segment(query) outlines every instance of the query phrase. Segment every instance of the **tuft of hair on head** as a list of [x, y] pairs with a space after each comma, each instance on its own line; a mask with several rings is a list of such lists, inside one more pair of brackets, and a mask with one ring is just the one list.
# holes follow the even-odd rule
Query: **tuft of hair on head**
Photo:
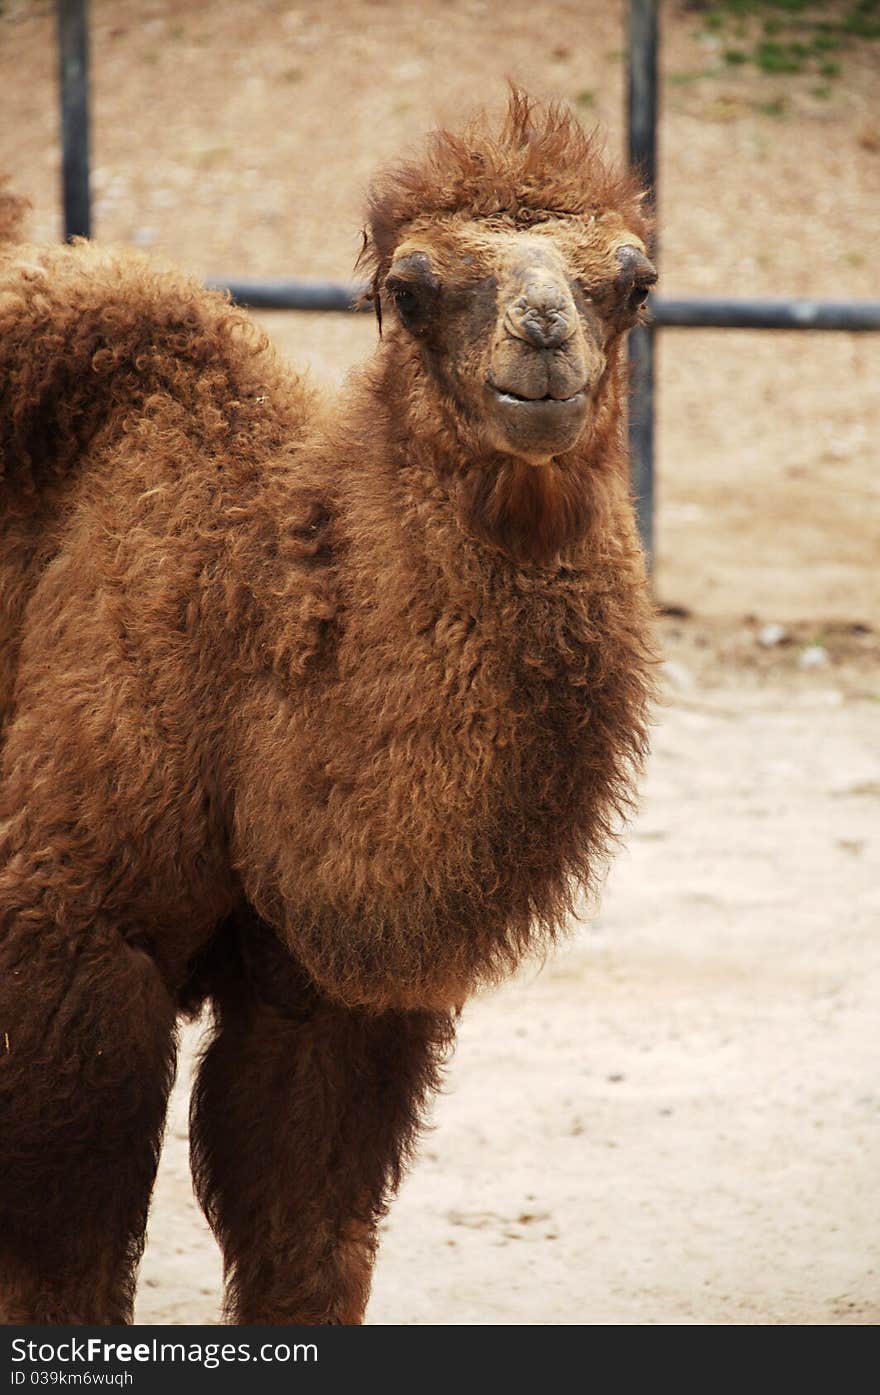
[[0, 178], [0, 245], [22, 241], [22, 229], [25, 215], [31, 206], [28, 199], [13, 194], [6, 188], [7, 178]]
[[419, 217], [461, 216], [468, 219], [503, 218], [522, 227], [557, 216], [587, 217], [609, 209], [619, 212], [631, 230], [647, 241], [651, 231], [651, 218], [644, 205], [645, 194], [634, 174], [607, 161], [598, 137], [586, 131], [568, 106], [558, 101], [540, 102], [511, 82], [506, 112], [500, 124], [494, 123], [484, 109], [475, 113], [458, 132], [439, 128], [429, 134], [417, 156], [382, 171], [369, 189], [364, 243], [356, 267], [369, 275], [374, 299], [406, 227]]

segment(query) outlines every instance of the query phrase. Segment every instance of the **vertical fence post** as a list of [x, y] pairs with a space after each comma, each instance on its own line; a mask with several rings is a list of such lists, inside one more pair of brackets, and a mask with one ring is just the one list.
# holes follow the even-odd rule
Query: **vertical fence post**
[[62, 179], [65, 240], [78, 236], [90, 237], [91, 232], [89, 169], [88, 9], [87, 0], [56, 0], [58, 36], [62, 149]]
[[[628, 51], [628, 156], [630, 164], [638, 168], [656, 209], [657, 156], [658, 0], [629, 0]], [[655, 330], [650, 326], [631, 331], [629, 347], [632, 391], [630, 401], [629, 422], [632, 480], [639, 530], [649, 569], [653, 569], [654, 553], [654, 364]]]

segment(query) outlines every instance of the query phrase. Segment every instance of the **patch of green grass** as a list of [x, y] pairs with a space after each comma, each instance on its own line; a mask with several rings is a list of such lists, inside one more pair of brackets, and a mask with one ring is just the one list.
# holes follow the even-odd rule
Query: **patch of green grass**
[[690, 85], [710, 75], [703, 71], [679, 71], [665, 74], [665, 80], [670, 86], [677, 87]]
[[787, 115], [788, 109], [788, 99], [783, 96], [779, 96], [769, 101], [761, 101], [753, 103], [754, 109], [761, 114], [776, 119], [782, 119]]
[[880, 6], [863, 1], [856, 4], [843, 21], [843, 31], [856, 37], [871, 39], [880, 38]]
[[756, 64], [763, 72], [776, 74], [783, 73], [797, 73], [803, 70], [803, 60], [791, 51], [791, 46], [773, 41], [765, 41], [757, 45], [752, 56]]
[[586, 107], [592, 107], [595, 102], [595, 92], [589, 88], [582, 88], [576, 95], [575, 101], [579, 106]]
[[691, 0], [691, 8], [698, 10], [703, 30], [729, 41], [722, 49], [723, 62], [731, 67], [753, 66], [760, 72], [774, 77], [810, 73], [828, 80], [840, 76], [842, 62], [830, 62], [827, 56], [832, 53], [843, 55], [861, 41], [880, 39], [880, 0], [839, 0], [833, 7], [817, 0]]

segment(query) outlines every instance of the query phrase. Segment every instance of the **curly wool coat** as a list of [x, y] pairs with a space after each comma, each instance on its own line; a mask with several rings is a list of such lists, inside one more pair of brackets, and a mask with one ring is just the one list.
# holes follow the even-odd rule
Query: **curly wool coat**
[[[246, 316], [189, 279], [130, 252], [23, 246], [12, 241], [15, 203], [5, 199], [8, 241], [0, 253], [0, 937], [0, 1107], [16, 1111], [5, 1170], [11, 1274], [5, 1311], [43, 1320], [118, 1320], [127, 1312], [169, 1079], [175, 1012], [213, 991], [221, 1012], [231, 990], [210, 974], [217, 929], [249, 907], [238, 932], [241, 959], [262, 1001], [321, 995], [320, 1032], [355, 1053], [353, 1080], [375, 1050], [375, 1108], [364, 1120], [344, 1098], [341, 1063], [320, 1108], [367, 1138], [388, 1098], [388, 1139], [375, 1145], [374, 1179], [354, 1160], [329, 1222], [301, 1242], [299, 1278], [252, 1250], [256, 1199], [240, 1212], [223, 1178], [202, 1186], [220, 1229], [235, 1231], [230, 1273], [252, 1273], [244, 1320], [357, 1320], [366, 1298], [374, 1222], [407, 1149], [454, 1010], [479, 983], [504, 973], [561, 929], [578, 886], [595, 886], [645, 748], [650, 679], [649, 605], [629, 497], [622, 417], [626, 380], [623, 334], [612, 341], [584, 440], [546, 471], [503, 457], [487, 472], [466, 457], [447, 416], [426, 396], [419, 347], [393, 322], [371, 361], [327, 401], [282, 364]], [[413, 218], [491, 219], [526, 228], [544, 215], [578, 217], [601, 205], [648, 235], [635, 186], [610, 172], [574, 122], [552, 110], [541, 128], [517, 95], [501, 138], [482, 128], [437, 137], [422, 166], [407, 165], [376, 187], [368, 241], [377, 294], [397, 237]], [[239, 1098], [241, 1132], [264, 1157], [269, 1148], [233, 1074], [259, 1088], [283, 1058], [268, 1028], [265, 1047], [229, 1045], [258, 1020], [256, 1006], [229, 1008], [230, 1030], [205, 1065], [196, 1163], [206, 1173], [231, 1148], [220, 1122]], [[71, 1169], [81, 1169], [80, 1228], [110, 1255], [78, 1308], [82, 1242], [56, 1243]], [[312, 1138], [314, 1207], [338, 1147], [292, 1119], [289, 1145]], [[105, 1100], [97, 1147], [81, 1119], [90, 1096]], [[413, 1046], [392, 1096], [397, 1027]], [[44, 1251], [22, 1223], [28, 1204], [45, 1219]], [[263, 1187], [277, 1208], [281, 1169]], [[39, 1281], [22, 1255], [45, 1254]], [[295, 1065], [305, 1099], [308, 1051]], [[235, 1195], [252, 1185], [242, 1162]]]
[[521, 565], [463, 528], [461, 498], [475, 486], [441, 422], [419, 420], [406, 385], [415, 368], [404, 341], [391, 338], [334, 403], [324, 403], [278, 361], [247, 317], [179, 275], [160, 271], [141, 257], [82, 247], [11, 252], [4, 258], [0, 335], [4, 372], [0, 421], [3, 479], [0, 697], [4, 716], [4, 860], [37, 841], [44, 889], [86, 933], [98, 917], [149, 949], [170, 985], [180, 985], [197, 950], [242, 889], [321, 987], [344, 1002], [378, 1007], [447, 1006], [461, 1001], [480, 979], [509, 969], [529, 944], [561, 926], [576, 882], [593, 884], [644, 744], [649, 665], [643, 571], [632, 522], [621, 433], [622, 354], [609, 367], [596, 404], [597, 425], [574, 465], [586, 499], [579, 537], [541, 565]]

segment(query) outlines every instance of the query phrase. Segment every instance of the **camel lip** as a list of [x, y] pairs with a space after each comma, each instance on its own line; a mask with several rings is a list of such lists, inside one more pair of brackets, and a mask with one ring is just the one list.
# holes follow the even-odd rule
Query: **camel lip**
[[517, 409], [539, 408], [544, 410], [565, 407], [570, 407], [581, 402], [585, 399], [586, 393], [584, 389], [580, 389], [574, 394], [561, 398], [548, 394], [538, 398], [524, 397], [509, 390], [500, 388], [489, 381], [487, 385], [495, 398], [506, 406], [512, 406]]

